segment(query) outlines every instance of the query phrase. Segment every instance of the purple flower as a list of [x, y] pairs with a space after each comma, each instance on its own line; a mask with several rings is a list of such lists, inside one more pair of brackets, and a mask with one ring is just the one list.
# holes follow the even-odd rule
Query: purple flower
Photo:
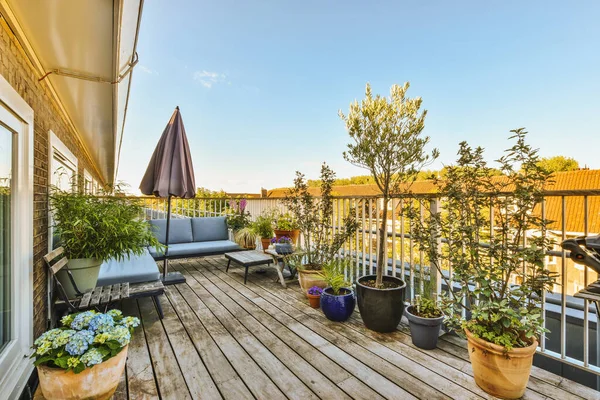
[[245, 199], [241, 199], [239, 202], [239, 208], [241, 213], [243, 213], [247, 205], [247, 200]]
[[276, 244], [278, 242], [276, 238], [272, 238], [270, 242], [273, 244]]
[[230, 199], [229, 202], [229, 206], [232, 210], [237, 211], [237, 205], [235, 200], [234, 199]]
[[291, 238], [287, 236], [282, 236], [278, 241], [278, 243], [287, 244], [288, 244], [292, 242]]
[[309, 288], [307, 292], [311, 295], [321, 295], [321, 294], [323, 291], [323, 289], [317, 286], [312, 286], [314, 287]]

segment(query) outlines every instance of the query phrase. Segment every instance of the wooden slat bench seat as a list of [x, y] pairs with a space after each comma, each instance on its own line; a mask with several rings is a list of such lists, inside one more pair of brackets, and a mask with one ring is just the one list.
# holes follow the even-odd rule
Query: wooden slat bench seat
[[[162, 308], [160, 304], [159, 296], [164, 293], [164, 284], [159, 280], [147, 282], [133, 283], [125, 282], [102, 286], [98, 286], [91, 290], [82, 293], [78, 288], [72, 275], [68, 268], [68, 260], [64, 255], [64, 249], [60, 247], [47, 254], [44, 258], [56, 289], [57, 298], [51, 305], [65, 308], [70, 312], [77, 312], [92, 308], [105, 311], [111, 303], [126, 299], [144, 297], [151, 297], [155, 304], [161, 319], [163, 318]], [[69, 298], [64, 288], [56, 275], [61, 270], [66, 271], [67, 275], [77, 294], [75, 298]], [[54, 299], [55, 295], [51, 294], [51, 299]], [[53, 321], [54, 313], [52, 313], [52, 323]]]

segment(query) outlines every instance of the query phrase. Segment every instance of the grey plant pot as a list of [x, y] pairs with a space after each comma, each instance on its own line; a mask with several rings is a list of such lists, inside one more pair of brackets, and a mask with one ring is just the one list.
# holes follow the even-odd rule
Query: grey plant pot
[[412, 341], [414, 345], [422, 349], [430, 350], [436, 348], [440, 330], [444, 318], [443, 316], [436, 318], [423, 318], [413, 314], [413, 306], [411, 305], [405, 310], [409, 323]]

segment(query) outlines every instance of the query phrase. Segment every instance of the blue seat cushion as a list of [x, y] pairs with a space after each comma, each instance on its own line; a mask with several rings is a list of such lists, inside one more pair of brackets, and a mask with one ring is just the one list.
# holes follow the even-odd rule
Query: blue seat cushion
[[[218, 241], [183, 243], [169, 245], [169, 256], [177, 257], [188, 256], [196, 256], [205, 254], [222, 253], [240, 250], [240, 247], [234, 242], [227, 240], [216, 240]], [[154, 247], [149, 247], [150, 254], [154, 257], [160, 257], [164, 255], [163, 251], [157, 252]]]
[[228, 240], [228, 227], [226, 221], [226, 217], [204, 217], [200, 218], [191, 218], [192, 229], [193, 233], [193, 242], [204, 242], [211, 241]]
[[127, 282], [132, 283], [136, 283], [154, 281], [160, 279], [160, 273], [157, 264], [146, 248], [143, 255], [139, 256], [132, 255], [128, 258], [121, 261], [117, 261], [113, 259], [104, 262], [101, 266], [97, 282], [97, 286], [104, 286]]
[[[193, 241], [191, 220], [188, 218], [173, 218], [170, 220], [169, 237], [169, 244], [188, 243]], [[152, 226], [152, 231], [160, 243], [166, 244], [166, 219], [158, 219], [149, 221]]]

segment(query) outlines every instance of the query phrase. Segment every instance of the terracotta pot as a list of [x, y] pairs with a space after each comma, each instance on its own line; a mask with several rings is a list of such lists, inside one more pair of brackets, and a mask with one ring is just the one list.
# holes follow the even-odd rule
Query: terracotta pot
[[504, 347], [489, 342], [479, 338], [475, 338], [469, 330], [465, 329], [468, 341], [468, 351], [473, 370], [475, 380], [478, 386], [491, 395], [505, 399], [517, 399], [523, 396], [529, 379], [534, 354], [538, 345], [537, 341], [525, 348], [515, 348], [507, 353]]
[[300, 230], [299, 229], [291, 230], [284, 230], [274, 229], [275, 235], [278, 240], [282, 237], [285, 236], [289, 237], [292, 241], [292, 244], [297, 245], [298, 239], [299, 238]]
[[116, 390], [124, 370], [127, 356], [128, 346], [126, 346], [115, 356], [102, 363], [86, 369], [77, 375], [72, 371], [66, 371], [62, 369], [48, 367], [41, 365], [37, 367], [40, 386], [43, 395], [46, 400], [78, 400], [82, 399], [97, 400], [101, 400], [110, 399]]
[[271, 243], [271, 238], [264, 239], [266, 238], [261, 238], [261, 242], [263, 250], [264, 251], [268, 249]]
[[308, 297], [307, 291], [313, 286], [317, 286], [318, 287], [323, 288], [327, 287], [327, 285], [321, 274], [323, 272], [319, 270], [298, 270], [298, 280], [304, 294]]
[[316, 295], [308, 294], [307, 292], [306, 296], [308, 297], [310, 306], [313, 308], [317, 309], [320, 308], [320, 295]]

